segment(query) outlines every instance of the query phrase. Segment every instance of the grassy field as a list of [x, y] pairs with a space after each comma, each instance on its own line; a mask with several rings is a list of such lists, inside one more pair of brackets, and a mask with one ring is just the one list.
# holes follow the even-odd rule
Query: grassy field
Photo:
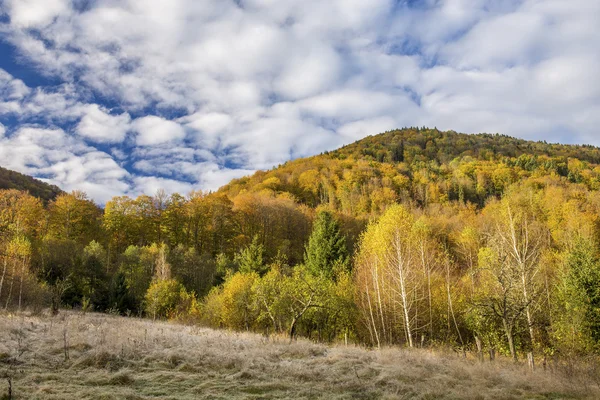
[[441, 399], [600, 398], [599, 386], [583, 376], [565, 377], [562, 372], [538, 371], [530, 372], [525, 366], [513, 364], [501, 359], [483, 364], [451, 354], [440, 354], [425, 350], [387, 349], [377, 351], [350, 346], [325, 346], [302, 340], [291, 343], [284, 339], [270, 338], [248, 333], [231, 333], [196, 327], [105, 315], [63, 312], [55, 317], [0, 314], [0, 398], [8, 398], [8, 376], [12, 377], [13, 399], [269, 399], [280, 398], [317, 399]]

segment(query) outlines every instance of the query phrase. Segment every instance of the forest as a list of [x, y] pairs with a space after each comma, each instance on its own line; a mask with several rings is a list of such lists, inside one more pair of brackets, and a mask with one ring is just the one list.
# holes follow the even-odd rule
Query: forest
[[48, 199], [18, 188], [0, 190], [0, 309], [73, 308], [178, 321], [225, 329], [304, 337], [321, 342], [351, 342], [368, 346], [447, 347], [502, 354], [517, 360], [529, 352], [541, 357], [590, 355], [600, 352], [600, 149], [590, 146], [570, 146], [520, 140], [501, 135], [468, 135], [423, 128], [407, 128], [369, 137], [338, 150], [285, 163], [276, 168], [233, 181], [217, 191], [167, 194], [163, 191], [134, 198], [117, 196], [100, 208], [82, 192], [57, 193]]

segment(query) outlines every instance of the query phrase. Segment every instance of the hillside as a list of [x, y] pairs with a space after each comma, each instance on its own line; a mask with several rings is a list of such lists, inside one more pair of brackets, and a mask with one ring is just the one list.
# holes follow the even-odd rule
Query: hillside
[[530, 371], [524, 366], [514, 365], [501, 359], [481, 364], [472, 358], [426, 350], [386, 349], [375, 351], [349, 346], [324, 346], [301, 339], [290, 344], [287, 339], [246, 333], [233, 333], [146, 320], [103, 315], [63, 312], [57, 317], [0, 314], [0, 317], [0, 364], [0, 372], [4, 377], [0, 383], [0, 397], [7, 394], [7, 377], [11, 379], [14, 399], [217, 399], [393, 399], [400, 398], [423, 399], [508, 399], [532, 398], [591, 399], [600, 395], [597, 387], [586, 381], [587, 377], [573, 369], [567, 377], [567, 366], [551, 365], [551, 369]]
[[396, 201], [413, 202], [421, 206], [452, 201], [469, 202], [482, 207], [488, 198], [501, 196], [509, 186], [529, 178], [551, 177], [573, 183], [582, 183], [592, 190], [600, 189], [600, 149], [592, 146], [552, 144], [522, 140], [502, 135], [480, 134], [472, 135], [434, 129], [407, 128], [367, 137], [345, 147], [316, 156], [291, 161], [269, 171], [260, 171], [251, 176], [234, 180], [219, 191], [233, 197], [244, 192], [272, 192], [276, 194], [286, 193], [299, 202], [312, 207], [323, 205], [347, 215], [358, 216], [379, 215], [386, 205]]
[[23, 174], [0, 167], [0, 189], [15, 189], [29, 192], [33, 196], [41, 199], [42, 201], [47, 202], [56, 198], [60, 194], [64, 192], [56, 186], [48, 184], [39, 180]]
[[544, 156], [552, 158], [577, 158], [583, 161], [598, 164], [600, 160], [600, 148], [587, 145], [575, 145], [553, 144], [540, 141], [535, 142], [499, 134], [467, 134], [423, 128], [406, 128], [408, 129], [395, 130], [367, 137], [330, 153], [333, 158], [344, 158], [348, 157], [386, 162], [403, 162], [411, 163], [419, 161], [427, 162], [434, 161], [440, 164], [449, 163], [455, 158], [470, 157], [479, 160], [501, 160], [506, 157], [515, 158], [525, 155], [540, 157]]

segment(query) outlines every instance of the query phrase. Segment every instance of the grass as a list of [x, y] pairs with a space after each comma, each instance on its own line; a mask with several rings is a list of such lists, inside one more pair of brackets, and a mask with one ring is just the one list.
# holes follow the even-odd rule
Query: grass
[[[530, 399], [600, 398], [600, 390], [584, 377], [565, 377], [559, 373], [539, 370], [531, 372], [525, 367], [501, 359], [483, 364], [453, 355], [417, 349], [413, 350], [395, 348], [372, 350], [351, 346], [325, 346], [302, 340], [291, 343], [282, 338], [268, 340], [262, 336], [248, 333], [233, 333], [197, 327], [106, 315], [63, 312], [57, 317], [0, 314], [0, 374], [12, 376], [13, 399], [269, 399], [284, 398], [307, 399]], [[0, 398], [8, 392], [7, 379], [0, 381]]]

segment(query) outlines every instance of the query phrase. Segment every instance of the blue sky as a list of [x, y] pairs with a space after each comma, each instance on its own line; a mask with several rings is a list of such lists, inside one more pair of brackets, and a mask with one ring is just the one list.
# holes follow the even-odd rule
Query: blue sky
[[412, 1], [386, 0], [213, 0], [0, 0], [0, 165], [44, 179], [67, 190], [81, 189], [101, 204], [116, 195], [153, 194], [158, 188], [185, 193], [193, 189], [214, 189], [234, 178], [296, 158], [332, 149], [371, 134], [405, 126], [428, 126], [470, 133], [497, 132], [528, 139], [600, 145], [600, 77], [600, 0], [434, 0]]

